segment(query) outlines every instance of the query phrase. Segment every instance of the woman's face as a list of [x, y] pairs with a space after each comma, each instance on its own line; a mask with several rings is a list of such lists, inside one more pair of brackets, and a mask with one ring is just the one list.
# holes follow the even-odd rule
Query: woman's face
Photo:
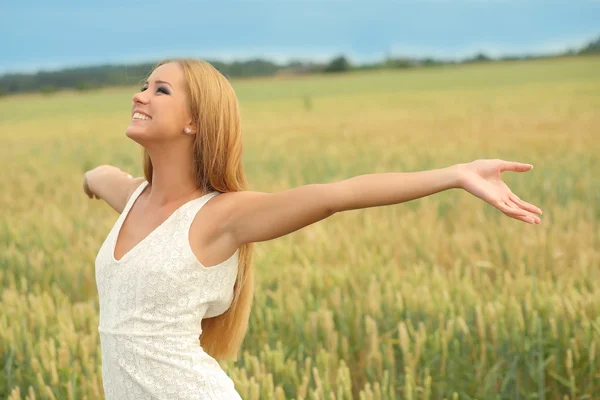
[[[168, 63], [157, 67], [151, 74], [138, 92], [134, 94], [130, 123], [126, 130], [126, 135], [142, 145], [151, 141], [162, 141], [176, 139], [188, 135], [183, 131], [187, 127], [194, 129], [190, 124], [191, 121], [186, 93], [184, 87], [184, 76], [181, 67], [176, 63]], [[138, 112], [145, 115], [140, 116]]]

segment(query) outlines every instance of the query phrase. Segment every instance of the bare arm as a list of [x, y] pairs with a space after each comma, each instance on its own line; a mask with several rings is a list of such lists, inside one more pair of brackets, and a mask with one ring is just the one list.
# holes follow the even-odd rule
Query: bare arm
[[140, 183], [144, 181], [145, 177], [139, 177], [133, 178], [127, 173], [114, 166], [108, 165], [101, 165], [85, 173], [84, 178], [84, 189], [87, 193], [89, 189], [94, 195], [103, 200], [120, 214], [122, 212], [131, 194]]
[[224, 207], [223, 216], [225, 222], [223, 226], [224, 232], [236, 246], [247, 243], [271, 240], [293, 232], [342, 211], [402, 203], [452, 188], [460, 188], [461, 168], [456, 165], [440, 169], [406, 173], [385, 173], [361, 175], [330, 184], [311, 184], [276, 193], [246, 192], [238, 192], [231, 196]]
[[361, 175], [342, 181], [333, 184], [333, 207], [335, 212], [372, 207], [397, 204], [428, 196], [449, 189], [460, 188], [461, 172], [457, 165], [439, 169], [414, 172], [400, 173], [385, 173]]

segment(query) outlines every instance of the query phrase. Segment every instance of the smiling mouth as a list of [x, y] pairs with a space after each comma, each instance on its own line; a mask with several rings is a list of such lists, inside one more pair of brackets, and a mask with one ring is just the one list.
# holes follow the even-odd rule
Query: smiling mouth
[[137, 120], [144, 121], [150, 120], [153, 119], [143, 114], [139, 113], [136, 112], [133, 116], [132, 118], [132, 122], [133, 120]]

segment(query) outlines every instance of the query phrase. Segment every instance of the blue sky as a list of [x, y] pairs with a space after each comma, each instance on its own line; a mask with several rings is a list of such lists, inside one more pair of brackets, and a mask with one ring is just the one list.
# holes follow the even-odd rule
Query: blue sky
[[516, 55], [530, 52], [545, 53], [580, 47], [600, 36], [600, 0], [427, 0], [415, 1], [371, 0], [238, 0], [204, 1], [106, 0], [94, 2], [55, 0], [0, 1], [0, 74], [8, 72], [32, 72], [73, 66], [154, 61], [164, 57], [182, 56], [229, 61], [260, 57], [282, 62], [294, 59], [323, 61], [344, 53], [354, 62], [359, 63], [383, 59], [386, 55], [427, 56], [458, 59], [483, 51], [493, 56], [509, 54]]

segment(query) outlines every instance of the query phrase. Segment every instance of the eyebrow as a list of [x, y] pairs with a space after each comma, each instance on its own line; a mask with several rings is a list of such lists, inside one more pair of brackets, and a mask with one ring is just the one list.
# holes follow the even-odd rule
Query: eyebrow
[[[155, 80], [156, 83], [162, 83], [167, 84], [172, 87], [172, 85], [168, 82], [160, 80]], [[144, 84], [147, 84], [148, 82], [149, 81], [145, 81]]]

